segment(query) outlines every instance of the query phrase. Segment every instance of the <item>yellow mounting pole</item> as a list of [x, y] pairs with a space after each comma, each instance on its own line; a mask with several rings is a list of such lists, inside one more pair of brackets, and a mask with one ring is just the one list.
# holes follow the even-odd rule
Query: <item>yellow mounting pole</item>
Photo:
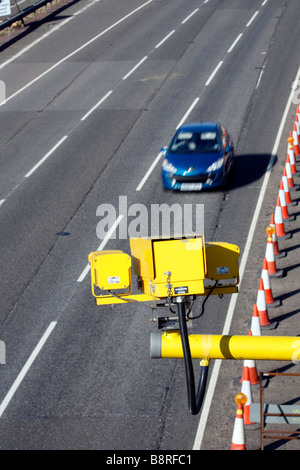
[[[189, 341], [191, 353], [191, 357], [195, 359], [201, 359], [205, 358], [210, 359], [261, 360], [265, 360], [300, 361], [300, 337], [249, 336], [237, 335], [189, 335]], [[153, 358], [183, 358], [183, 353], [179, 329], [162, 333], [151, 333], [151, 345], [150, 356]]]

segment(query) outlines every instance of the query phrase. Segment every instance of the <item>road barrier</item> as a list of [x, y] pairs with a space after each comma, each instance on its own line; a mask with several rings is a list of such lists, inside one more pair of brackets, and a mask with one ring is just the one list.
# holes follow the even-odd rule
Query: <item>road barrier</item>
[[[4, 21], [0, 23], [0, 31], [5, 30], [5, 29], [10, 27], [15, 23], [19, 21], [23, 22], [24, 18], [35, 12], [39, 9], [49, 4], [52, 4], [52, 2], [48, 0], [40, 0], [14, 15]], [[75, 2], [71, 2], [69, 3], [73, 3]]]

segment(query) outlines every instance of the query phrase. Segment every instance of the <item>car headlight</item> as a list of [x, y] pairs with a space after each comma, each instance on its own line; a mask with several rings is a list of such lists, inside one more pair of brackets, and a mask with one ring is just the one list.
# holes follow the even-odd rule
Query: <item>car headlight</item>
[[223, 157], [221, 158], [216, 161], [211, 165], [207, 168], [207, 172], [210, 172], [218, 170], [223, 166], [224, 159]]
[[174, 174], [177, 170], [177, 168], [172, 165], [167, 159], [164, 159], [162, 165], [163, 170], [170, 173]]

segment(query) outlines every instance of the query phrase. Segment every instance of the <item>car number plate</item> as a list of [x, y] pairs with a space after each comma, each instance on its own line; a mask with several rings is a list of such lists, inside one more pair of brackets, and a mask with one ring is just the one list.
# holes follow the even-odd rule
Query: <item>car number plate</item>
[[182, 183], [180, 189], [182, 191], [190, 191], [201, 190], [202, 188], [202, 183]]

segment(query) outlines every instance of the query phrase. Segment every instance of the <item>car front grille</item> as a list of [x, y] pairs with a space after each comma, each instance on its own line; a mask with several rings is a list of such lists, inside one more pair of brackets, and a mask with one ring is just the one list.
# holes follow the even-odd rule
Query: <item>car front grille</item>
[[184, 175], [173, 175], [173, 178], [179, 183], [190, 182], [190, 183], [194, 182], [205, 183], [209, 177], [210, 180], [213, 180], [215, 176], [214, 172], [209, 174], [191, 175], [182, 176]]

